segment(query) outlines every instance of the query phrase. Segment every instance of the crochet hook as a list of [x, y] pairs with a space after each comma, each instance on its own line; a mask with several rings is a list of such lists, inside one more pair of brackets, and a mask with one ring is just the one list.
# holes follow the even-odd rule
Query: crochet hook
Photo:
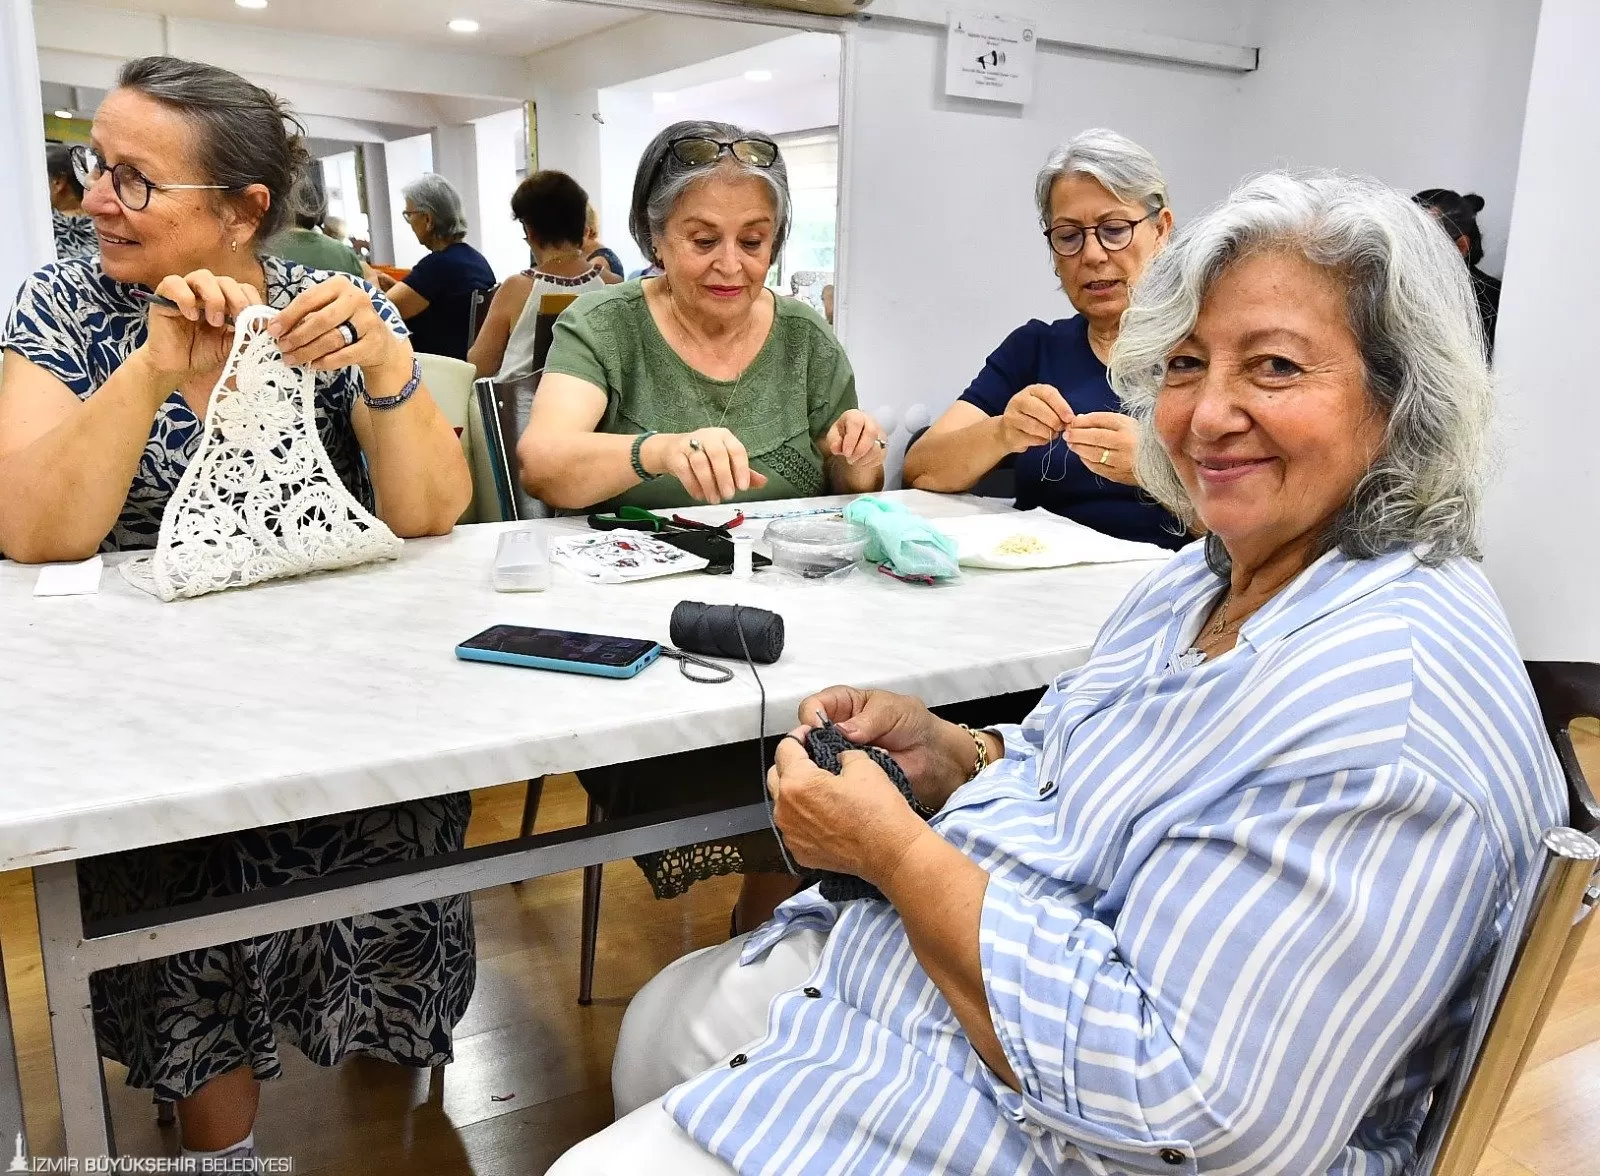
[[[163, 296], [135, 287], [130, 290], [136, 299], [182, 313], [182, 309], [177, 303]], [[233, 326], [235, 322], [233, 316], [227, 315], [224, 319], [225, 325]]]

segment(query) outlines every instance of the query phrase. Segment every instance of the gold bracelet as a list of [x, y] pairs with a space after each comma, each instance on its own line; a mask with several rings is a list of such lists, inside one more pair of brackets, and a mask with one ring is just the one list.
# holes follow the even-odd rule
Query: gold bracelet
[[975, 764], [969, 779], [974, 779], [984, 771], [990, 764], [989, 751], [988, 746], [979, 732], [974, 731], [971, 727], [965, 724], [959, 724], [960, 728], [972, 739], [976, 751]]

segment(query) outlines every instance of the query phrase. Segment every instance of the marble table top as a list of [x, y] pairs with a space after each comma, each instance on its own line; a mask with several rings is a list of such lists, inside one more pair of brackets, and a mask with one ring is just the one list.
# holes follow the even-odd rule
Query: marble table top
[[[619, 681], [459, 661], [454, 645], [494, 623], [524, 624], [667, 640], [670, 609], [682, 599], [757, 605], [783, 614], [788, 639], [781, 661], [760, 671], [768, 692], [767, 733], [789, 730], [805, 695], [839, 682], [911, 692], [936, 705], [1037, 687], [1084, 660], [1100, 624], [1152, 563], [1016, 572], [965, 571], [959, 581], [934, 588], [901, 583], [863, 568], [840, 583], [811, 584], [764, 572], [748, 583], [702, 574], [617, 586], [590, 585], [558, 566], [549, 592], [500, 595], [489, 584], [498, 533], [511, 526], [536, 526], [555, 534], [584, 530], [582, 519], [460, 527], [446, 537], [409, 541], [395, 562], [168, 603], [144, 595], [108, 566], [98, 595], [34, 598], [37, 569], [0, 561], [0, 871], [38, 865], [753, 738], [758, 724], [758, 692], [747, 666], [725, 685], [693, 685], [665, 658], [632, 680]], [[895, 494], [929, 518], [1006, 509], [996, 501], [909, 491]]]

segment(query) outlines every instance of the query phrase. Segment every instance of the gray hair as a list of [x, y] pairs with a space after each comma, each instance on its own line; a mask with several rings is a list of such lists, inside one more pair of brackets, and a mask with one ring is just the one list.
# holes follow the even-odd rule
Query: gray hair
[[629, 232], [647, 259], [659, 259], [654, 241], [664, 233], [666, 223], [681, 197], [691, 188], [716, 176], [754, 176], [766, 183], [772, 199], [775, 221], [772, 254], [777, 259], [787, 238], [791, 219], [791, 202], [786, 165], [780, 151], [769, 168], [755, 167], [725, 153], [715, 166], [692, 167], [680, 163], [670, 149], [671, 141], [687, 137], [703, 137], [726, 143], [743, 138], [771, 139], [762, 132], [744, 129], [732, 124], [692, 119], [674, 124], [661, 131], [643, 151], [636, 175], [629, 217]]
[[468, 225], [460, 195], [446, 178], [436, 173], [426, 173], [401, 189], [403, 198], [410, 201], [417, 210], [431, 217], [432, 233], [436, 238], [453, 241], [466, 237]]
[[1067, 175], [1080, 174], [1093, 178], [1121, 202], [1141, 205], [1149, 215], [1168, 207], [1167, 185], [1157, 160], [1147, 150], [1116, 132], [1101, 127], [1084, 131], [1053, 151], [1037, 175], [1035, 187], [1036, 201], [1042, 229], [1051, 228], [1051, 194], [1057, 180]]
[[277, 96], [236, 74], [212, 65], [166, 56], [151, 56], [128, 61], [119, 72], [118, 87], [136, 91], [178, 111], [196, 130], [196, 161], [205, 179], [235, 193], [258, 183], [269, 192], [269, 205], [256, 230], [257, 241], [272, 236], [285, 226], [293, 210], [295, 185], [311, 161], [303, 140], [304, 128]]
[[[1345, 288], [1348, 320], [1363, 357], [1368, 395], [1387, 418], [1382, 449], [1322, 538], [1321, 551], [1337, 548], [1352, 558], [1369, 558], [1410, 546], [1429, 564], [1455, 556], [1478, 557], [1477, 529], [1493, 396], [1482, 328], [1467, 272], [1451, 242], [1427, 213], [1402, 194], [1371, 179], [1320, 171], [1296, 175], [1273, 171], [1246, 182], [1219, 206], [1179, 231], [1138, 282], [1112, 352], [1109, 378], [1141, 430], [1136, 472], [1143, 487], [1187, 523], [1198, 520], [1172, 462], [1155, 434], [1153, 420], [1169, 354], [1191, 333], [1205, 299], [1219, 277], [1241, 258], [1272, 250], [1290, 251], [1331, 272]], [[1210, 544], [1214, 567], [1224, 565], [1218, 544]]]

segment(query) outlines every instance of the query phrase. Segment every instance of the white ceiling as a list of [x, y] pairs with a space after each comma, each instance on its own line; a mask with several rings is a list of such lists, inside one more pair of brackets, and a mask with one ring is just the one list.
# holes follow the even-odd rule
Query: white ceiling
[[[823, 33], [799, 33], [764, 44], [617, 86], [619, 92], [645, 92], [662, 96], [671, 95], [673, 102], [689, 110], [700, 106], [714, 110], [725, 104], [750, 102], [772, 92], [818, 88], [836, 91], [839, 76], [841, 45], [838, 35]], [[745, 72], [763, 70], [773, 75], [766, 81], [748, 81]]]
[[[115, 0], [114, 7], [151, 14], [376, 40], [392, 40], [504, 56], [524, 56], [638, 17], [634, 11], [555, 0], [271, 0], [265, 10], [245, 10], [229, 0]], [[468, 36], [449, 32], [446, 22], [459, 16], [479, 21], [480, 32]]]

